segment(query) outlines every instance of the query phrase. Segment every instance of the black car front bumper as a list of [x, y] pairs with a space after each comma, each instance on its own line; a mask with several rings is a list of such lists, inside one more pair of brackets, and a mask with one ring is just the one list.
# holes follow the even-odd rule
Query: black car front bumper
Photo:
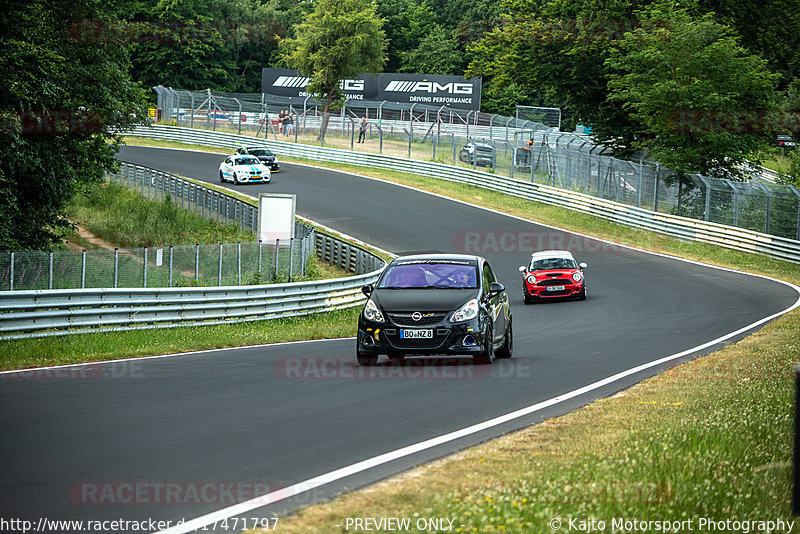
[[[390, 321], [378, 323], [367, 320], [362, 315], [359, 319], [357, 338], [357, 349], [363, 355], [371, 356], [386, 355], [390, 357], [405, 355], [473, 355], [484, 350], [486, 329], [477, 318], [466, 322], [453, 324], [446, 320], [435, 324], [412, 328], [395, 324]], [[428, 330], [432, 330], [433, 337], [420, 339], [408, 339], [401, 337], [401, 330]]]

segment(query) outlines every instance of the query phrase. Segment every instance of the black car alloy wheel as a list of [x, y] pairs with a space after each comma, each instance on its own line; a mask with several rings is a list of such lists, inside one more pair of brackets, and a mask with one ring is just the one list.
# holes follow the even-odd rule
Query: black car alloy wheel
[[479, 354], [473, 355], [473, 362], [477, 364], [490, 364], [495, 360], [493, 337], [493, 333], [491, 328], [487, 328], [486, 334], [484, 337], [484, 350]]

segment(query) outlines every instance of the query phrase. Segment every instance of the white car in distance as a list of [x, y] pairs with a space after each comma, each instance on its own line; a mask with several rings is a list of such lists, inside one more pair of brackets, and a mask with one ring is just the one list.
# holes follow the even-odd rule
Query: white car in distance
[[237, 185], [243, 183], [269, 183], [271, 179], [271, 173], [269, 168], [262, 163], [255, 156], [247, 155], [233, 155], [226, 158], [219, 166], [219, 177], [221, 183], [232, 182]]

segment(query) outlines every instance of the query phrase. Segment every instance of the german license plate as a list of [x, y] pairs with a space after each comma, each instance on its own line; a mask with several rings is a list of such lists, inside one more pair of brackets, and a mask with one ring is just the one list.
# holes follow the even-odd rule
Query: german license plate
[[563, 291], [565, 290], [565, 286], [548, 286], [546, 289], [546, 291], [550, 292], [551, 291]]
[[412, 330], [400, 329], [400, 337], [403, 339], [429, 339], [433, 338], [433, 329], [420, 329]]

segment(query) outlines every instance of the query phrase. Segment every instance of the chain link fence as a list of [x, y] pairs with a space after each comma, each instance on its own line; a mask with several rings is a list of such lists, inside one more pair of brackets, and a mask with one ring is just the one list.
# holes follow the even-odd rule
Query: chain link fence
[[[560, 123], [560, 113], [548, 108], [518, 108], [518, 118], [425, 105], [413, 105], [384, 102], [348, 101], [343, 108], [330, 118], [325, 139], [317, 139], [322, 119], [319, 103], [309, 98], [303, 100], [260, 94], [240, 94], [182, 91], [157, 86], [158, 104], [164, 121], [185, 126], [248, 134], [277, 140], [320, 145], [472, 168], [516, 180], [545, 184], [659, 212], [738, 227], [791, 239], [800, 239], [800, 190], [793, 186], [775, 184], [760, 168], [752, 169], [753, 181], [745, 183], [693, 175], [680, 184], [673, 172], [651, 161], [631, 161], [614, 158], [585, 134], [560, 132], [551, 125]], [[360, 117], [367, 117], [369, 125], [365, 143], [357, 143]], [[293, 116], [292, 128], [286, 128], [277, 118], [282, 110]]]
[[[181, 245], [148, 248], [9, 252], [0, 253], [0, 290], [74, 289], [97, 288], [147, 288], [193, 286], [238, 286], [291, 281], [305, 274], [308, 256], [315, 253], [316, 241], [313, 228], [300, 222], [295, 222], [295, 238], [274, 243], [253, 242]], [[161, 171], [123, 163], [119, 172], [108, 175], [109, 181], [122, 184], [152, 200], [163, 200], [167, 195], [177, 205], [200, 216], [227, 224], [236, 224], [247, 230], [255, 231], [258, 223], [258, 211], [256, 207], [240, 200]]]

